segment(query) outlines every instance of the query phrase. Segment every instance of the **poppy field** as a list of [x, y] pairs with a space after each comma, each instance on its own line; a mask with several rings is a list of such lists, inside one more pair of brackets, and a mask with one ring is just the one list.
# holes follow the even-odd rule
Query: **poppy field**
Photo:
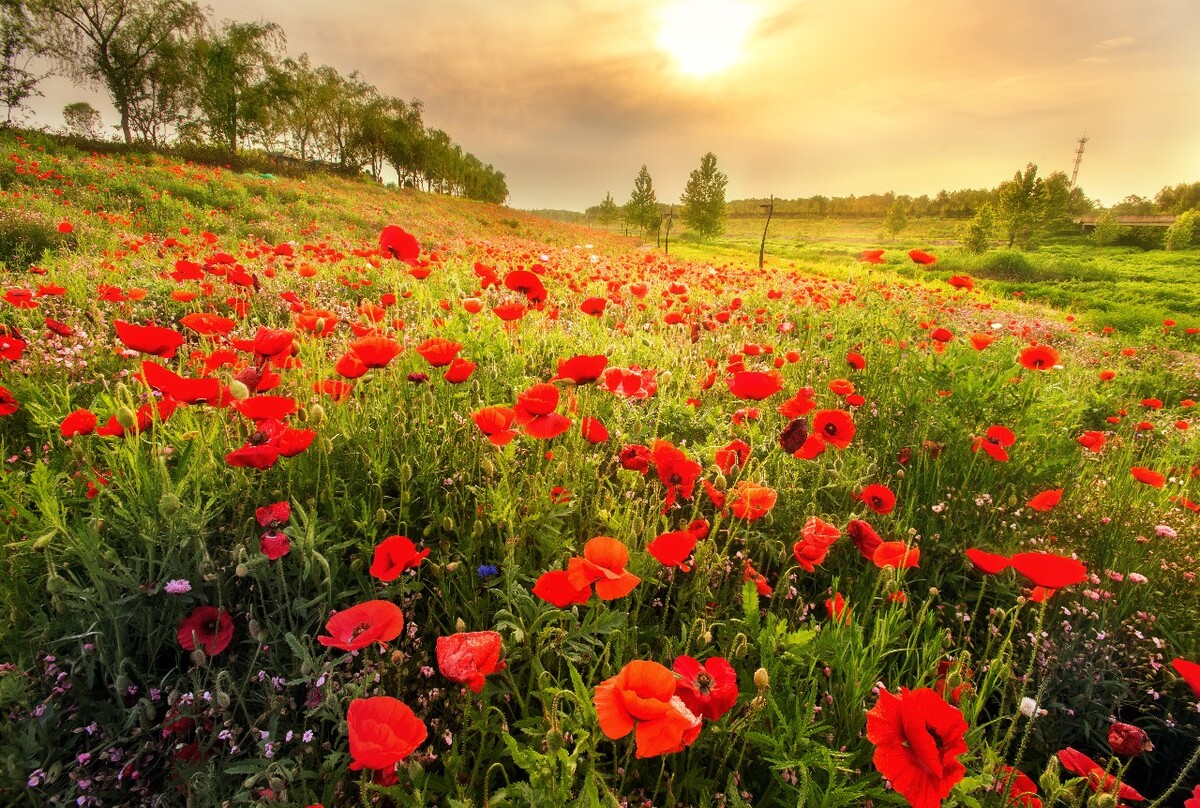
[[501, 207], [317, 175], [295, 180], [145, 156], [83, 154], [43, 136], [0, 133], [0, 431], [4, 573], [0, 579], [0, 801], [7, 805], [792, 806], [1200, 806], [1200, 540], [1200, 317], [1131, 336], [1021, 301], [953, 268], [954, 248], [861, 245], [836, 275], [733, 260], [681, 260], [613, 235], [542, 220]]

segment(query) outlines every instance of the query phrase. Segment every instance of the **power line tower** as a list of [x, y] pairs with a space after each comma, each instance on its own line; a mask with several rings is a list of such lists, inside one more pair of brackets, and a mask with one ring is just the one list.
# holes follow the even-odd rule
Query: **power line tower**
[[1077, 147], [1075, 154], [1074, 165], [1070, 183], [1070, 190], [1074, 190], [1076, 183], [1078, 173], [1088, 138], [1082, 135], [1078, 140]]

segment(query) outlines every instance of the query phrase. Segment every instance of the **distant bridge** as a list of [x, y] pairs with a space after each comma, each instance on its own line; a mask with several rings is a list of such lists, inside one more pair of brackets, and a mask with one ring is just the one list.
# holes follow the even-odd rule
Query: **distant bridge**
[[[1115, 223], [1121, 226], [1142, 227], [1153, 227], [1166, 228], [1171, 226], [1176, 219], [1176, 215], [1117, 215]], [[1099, 215], [1090, 214], [1078, 217], [1073, 220], [1075, 224], [1080, 225], [1085, 232], [1095, 228]]]

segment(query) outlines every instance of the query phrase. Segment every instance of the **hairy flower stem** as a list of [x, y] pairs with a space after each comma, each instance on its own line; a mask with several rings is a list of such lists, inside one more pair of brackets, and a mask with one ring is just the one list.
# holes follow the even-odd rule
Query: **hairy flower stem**
[[[1032, 636], [1029, 660], [1025, 668], [1020, 691], [1017, 697], [1017, 706], [1027, 696], [1029, 686], [1036, 661], [1044, 620], [1048, 605], [1048, 600], [1043, 600], [1039, 605], [1037, 620]], [[1017, 721], [1014, 717], [1000, 745], [1000, 759], [1006, 759], [1016, 731]], [[1034, 717], [1030, 716], [1030, 725]]]
[[1175, 793], [1182, 785], [1192, 769], [1200, 759], [1200, 744], [1198, 744], [1196, 749], [1189, 760], [1182, 769], [1177, 777], [1158, 799], [1157, 799], [1146, 808], [1160, 808], [1171, 795]]

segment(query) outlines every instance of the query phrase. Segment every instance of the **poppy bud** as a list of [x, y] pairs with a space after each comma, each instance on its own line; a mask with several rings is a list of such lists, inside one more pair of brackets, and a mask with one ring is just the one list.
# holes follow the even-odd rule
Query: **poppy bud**
[[477, 519], [473, 523], [470, 536], [473, 538], [477, 538], [482, 535], [484, 529], [482, 521]]
[[226, 691], [218, 691], [216, 695], [216, 702], [221, 709], [229, 709], [231, 702], [231, 697]]
[[1097, 793], [1087, 801], [1088, 808], [1115, 808], [1118, 804], [1117, 797], [1112, 794], [1104, 792]]
[[449, 532], [453, 532], [455, 527], [454, 521], [452, 517], [447, 515], [443, 518], [442, 523], [442, 527], [444, 531]]
[[445, 564], [445, 570], [448, 572], [453, 572], [457, 570], [460, 565], [459, 561], [453, 561]]
[[245, 563], [239, 563], [235, 569], [235, 575], [238, 577], [245, 577], [249, 574], [249, 569]]
[[1130, 757], [1151, 751], [1154, 747], [1145, 731], [1138, 727], [1126, 723], [1116, 722], [1110, 728], [1108, 734], [1108, 741], [1114, 754]]
[[182, 504], [178, 497], [173, 492], [167, 492], [162, 495], [158, 504], [159, 513], [165, 518], [171, 518], [181, 510]]
[[51, 594], [58, 595], [63, 594], [67, 588], [67, 582], [60, 575], [52, 575], [47, 582], [47, 589]]
[[261, 642], [268, 638], [260, 623], [256, 619], [252, 618], [248, 621], [248, 630], [252, 638], [254, 638], [256, 642]]
[[768, 671], [764, 667], [760, 667], [755, 672], [753, 676], [753, 681], [756, 688], [760, 693], [770, 689], [770, 679]]
[[230, 394], [235, 400], [244, 400], [248, 398], [250, 394], [249, 387], [239, 380], [235, 379], [228, 386]]
[[192, 664], [196, 667], [202, 668], [207, 666], [207, 657], [202, 649], [198, 647], [190, 653], [189, 657]]
[[404, 660], [405, 656], [404, 651], [396, 650], [391, 653], [390, 659], [393, 665], [397, 665], [401, 664]]
[[462, 618], [456, 618], [455, 627], [456, 632], [461, 633], [466, 631], [466, 625]]
[[399, 471], [401, 480], [406, 483], [411, 480], [413, 476], [413, 470], [410, 464], [406, 462], [401, 464]]
[[495, 473], [495, 467], [492, 461], [487, 457], [483, 457], [480, 462], [481, 469], [489, 476]]
[[326, 419], [326, 414], [324, 408], [319, 404], [312, 404], [308, 409], [306, 417], [306, 421], [315, 425], [320, 425], [324, 423]]
[[132, 408], [125, 406], [118, 409], [116, 416], [118, 423], [126, 429], [132, 429], [137, 423], [137, 414]]
[[318, 317], [315, 323], [315, 333], [320, 334], [324, 332], [326, 325], [326, 321], [324, 317]]

